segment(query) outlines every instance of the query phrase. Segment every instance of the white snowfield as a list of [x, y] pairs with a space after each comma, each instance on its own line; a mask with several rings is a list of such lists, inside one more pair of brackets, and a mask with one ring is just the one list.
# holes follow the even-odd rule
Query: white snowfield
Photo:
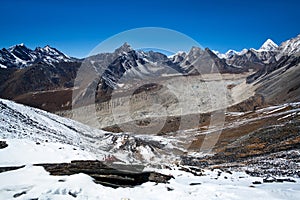
[[[170, 174], [175, 177], [166, 184], [156, 184], [152, 182], [148, 182], [132, 188], [121, 188], [115, 189], [94, 183], [90, 176], [83, 174], [77, 174], [69, 176], [52, 176], [42, 167], [32, 165], [38, 163], [50, 163], [69, 162], [72, 160], [86, 160], [100, 158], [107, 154], [106, 150], [90, 151], [94, 148], [80, 148], [81, 143], [92, 144], [89, 140], [96, 139], [91, 136], [79, 137], [82, 139], [77, 139], [78, 135], [96, 134], [97, 143], [102, 143], [105, 148], [111, 147], [108, 138], [111, 137], [110, 133], [100, 131], [93, 129], [71, 120], [62, 118], [46, 112], [24, 106], [5, 100], [0, 100], [0, 140], [5, 141], [9, 146], [0, 150], [0, 167], [25, 165], [25, 167], [16, 170], [0, 173], [0, 200], [26, 200], [30, 199], [49, 200], [66, 200], [70, 199], [91, 200], [169, 200], [177, 199], [181, 200], [220, 199], [224, 200], [241, 199], [261, 199], [265, 200], [270, 199], [300, 199], [300, 179], [293, 178], [297, 183], [283, 182], [285, 183], [273, 183], [253, 184], [254, 181], [263, 182], [262, 178], [252, 177], [242, 172], [234, 172], [230, 173], [217, 170], [204, 172], [205, 176], [195, 176], [191, 174], [180, 170], [176, 166], [171, 169], [160, 169], [149, 168], [144, 170], [153, 170], [166, 174]], [[118, 149], [121, 141], [118, 137], [116, 142], [111, 149]], [[118, 153], [125, 159], [129, 159], [126, 153]], [[146, 145], [145, 149], [139, 150], [149, 156]], [[153, 138], [153, 141], [159, 141], [160, 138]]]

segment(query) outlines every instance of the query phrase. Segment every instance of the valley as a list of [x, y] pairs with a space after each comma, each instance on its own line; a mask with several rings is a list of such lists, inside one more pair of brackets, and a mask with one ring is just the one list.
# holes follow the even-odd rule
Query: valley
[[[0, 50], [0, 84], [0, 141], [0, 179], [0, 195], [9, 198], [41, 199], [56, 195], [62, 198], [84, 198], [86, 191], [95, 198], [99, 198], [99, 191], [105, 193], [113, 188], [126, 194], [134, 191], [136, 195], [146, 187], [156, 191], [178, 192], [183, 198], [190, 199], [209, 187], [218, 188], [222, 195], [232, 195], [229, 190], [238, 183], [242, 193], [233, 196], [241, 199], [252, 189], [264, 196], [299, 197], [298, 189], [300, 151], [300, 94], [299, 90], [300, 44], [300, 35], [278, 45], [270, 40], [266, 41], [260, 49], [247, 49], [240, 52], [232, 51], [222, 54], [207, 48], [192, 47], [189, 52], [179, 52], [171, 56], [151, 51], [147, 52], [134, 50], [129, 44], [125, 43], [114, 51], [90, 56], [84, 59], [71, 58], [51, 46], [31, 50], [23, 44]], [[23, 182], [24, 187], [8, 185], [10, 177], [16, 178], [34, 176], [30, 183]], [[83, 186], [79, 188], [74, 187], [77, 181], [88, 184], [89, 189]], [[275, 191], [271, 188], [279, 188], [278, 183], [284, 183], [284, 187]], [[48, 189], [42, 182], [55, 185]], [[220, 182], [226, 186], [224, 190], [217, 186]], [[210, 192], [207, 197], [211, 198], [214, 192]], [[39, 181], [38, 177], [42, 177], [43, 181]], [[294, 194], [289, 193], [290, 187]]]

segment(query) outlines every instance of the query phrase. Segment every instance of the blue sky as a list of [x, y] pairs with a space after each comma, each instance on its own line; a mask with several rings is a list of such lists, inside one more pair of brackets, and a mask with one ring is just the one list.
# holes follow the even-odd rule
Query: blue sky
[[224, 52], [230, 49], [239, 50], [252, 47], [257, 48], [268, 38], [279, 44], [284, 41], [300, 34], [300, 14], [299, 10], [300, 0], [257, 0], [247, 1], [225, 0], [194, 1], [184, 0], [176, 1], [158, 0], [138, 1], [134, 0], [112, 1], [87, 1], [75, 0], [71, 1], [55, 0], [34, 1], [12, 0], [10, 1], [1, 1], [0, 14], [1, 20], [0, 27], [0, 48], [6, 48], [15, 44], [22, 43], [31, 48], [39, 46], [51, 45], [71, 56], [80, 57], [86, 56], [91, 50], [101, 42], [114, 35], [130, 29], [142, 27], [161, 27], [175, 30], [189, 36], [205, 47]]

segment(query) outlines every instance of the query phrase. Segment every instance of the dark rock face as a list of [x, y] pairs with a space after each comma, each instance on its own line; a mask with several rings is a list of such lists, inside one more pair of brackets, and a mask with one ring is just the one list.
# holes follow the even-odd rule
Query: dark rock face
[[8, 147], [8, 144], [4, 141], [0, 141], [0, 149], [4, 149], [4, 148]]
[[159, 183], [166, 183], [173, 177], [171, 176], [162, 174], [154, 172], [147, 172], [141, 171], [141, 166], [134, 165], [130, 166], [127, 165], [109, 166], [100, 161], [72, 161], [71, 163], [49, 164], [38, 164], [35, 166], [43, 166], [46, 171], [50, 172], [51, 175], [70, 175], [80, 173], [84, 173], [94, 178], [94, 182], [102, 185], [111, 187], [115, 188], [122, 187], [131, 187], [142, 184], [149, 181]]
[[9, 167], [0, 167], [0, 173], [4, 173], [3, 172], [15, 170], [25, 167], [26, 166], [13, 166]]

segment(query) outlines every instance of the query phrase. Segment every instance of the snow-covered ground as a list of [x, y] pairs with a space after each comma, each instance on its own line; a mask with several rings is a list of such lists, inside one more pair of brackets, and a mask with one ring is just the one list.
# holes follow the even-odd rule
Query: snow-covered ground
[[[128, 200], [153, 199], [151, 200], [182, 199], [265, 199], [300, 199], [300, 179], [292, 178], [297, 182], [269, 183], [263, 183], [263, 177], [251, 177], [243, 172], [222, 172], [218, 170], [203, 172], [204, 176], [197, 176], [181, 170], [177, 167], [170, 167], [173, 169], [162, 169], [148, 168], [144, 169], [175, 176], [167, 184], [148, 182], [136, 187], [119, 188], [115, 189], [94, 183], [92, 178], [85, 174], [76, 174], [68, 176], [51, 176], [43, 167], [32, 165], [40, 163], [54, 163], [69, 162], [73, 160], [83, 160], [100, 159], [113, 152], [125, 159], [131, 159], [126, 149], [123, 153], [120, 149], [124, 148], [124, 142], [132, 145], [129, 149], [133, 147], [145, 157], [149, 156], [149, 161], [154, 156], [147, 145], [133, 146], [137, 143], [167, 143], [168, 141], [157, 136], [137, 137], [138, 142], [134, 142], [134, 137], [129, 135], [114, 134], [93, 129], [71, 120], [62, 118], [46, 112], [24, 106], [5, 100], [0, 100], [0, 116], [1, 120], [0, 129], [0, 140], [6, 142], [8, 146], [0, 150], [0, 167], [25, 165], [25, 167], [15, 170], [0, 173], [0, 200], [19, 199], [27, 200], [32, 199], [46, 200], [59, 199], [89, 199], [114, 200], [119, 199]], [[271, 110], [261, 110], [266, 113]], [[255, 181], [263, 184], [254, 184]], [[172, 146], [170, 143], [165, 146]]]
[[8, 145], [9, 146], [3, 149], [0, 149], [0, 167], [9, 166], [18, 166], [35, 164], [42, 163], [56, 163], [69, 162], [73, 160], [93, 160], [97, 157], [90, 152], [84, 151], [75, 146], [61, 143], [47, 142], [37, 143], [29, 139], [8, 139], [10, 140], [5, 140]]
[[[148, 182], [133, 188], [121, 188], [115, 189], [94, 183], [92, 178], [84, 174], [77, 174], [69, 176], [51, 176], [41, 166], [33, 166], [34, 163], [45, 163], [68, 162], [76, 159], [93, 159], [93, 154], [76, 149], [72, 145], [57, 143], [45, 142], [38, 144], [32, 141], [24, 139], [7, 139], [8, 147], [0, 150], [0, 167], [6, 166], [27, 165], [23, 168], [16, 170], [0, 173], [0, 199], [6, 200], [13, 199], [37, 199], [41, 200], [70, 199], [88, 199], [95, 200], [99, 199], [103, 200], [128, 199], [132, 200], [149, 199], [155, 200], [178, 199], [196, 200], [203, 199], [296, 199], [300, 199], [300, 179], [292, 179], [298, 181], [295, 183], [264, 183], [262, 178], [258, 177], [252, 177], [242, 172], [223, 172], [219, 170], [209, 171], [204, 171], [204, 176], [195, 176], [190, 173], [182, 171], [175, 167], [172, 170], [168, 169], [157, 169], [149, 168], [144, 170], [154, 170], [164, 174], [172, 175], [175, 177], [167, 184], [157, 184], [152, 182]], [[253, 184], [254, 181], [263, 183], [263, 184]]]
[[252, 177], [242, 172], [236, 172], [230, 173], [217, 170], [204, 172], [204, 176], [195, 176], [190, 173], [182, 171], [177, 168], [169, 169], [147, 169], [157, 171], [167, 175], [171, 174], [175, 177], [167, 184], [156, 184], [152, 182], [148, 182], [133, 188], [121, 188], [115, 189], [94, 183], [92, 178], [84, 174], [77, 174], [69, 176], [51, 176], [41, 166], [33, 166], [34, 163], [46, 163], [67, 162], [77, 159], [94, 159], [92, 154], [79, 150], [75, 150], [73, 145], [46, 142], [39, 144], [29, 140], [19, 139], [7, 139], [8, 147], [0, 150], [0, 167], [6, 166], [27, 165], [23, 168], [16, 170], [0, 173], [0, 199], [6, 200], [13, 199], [37, 199], [42, 200], [51, 199], [98, 199], [105, 200], [128, 199], [132, 200], [149, 199], [155, 200], [178, 199], [193, 199], [197, 200], [202, 199], [284, 199], [300, 199], [300, 188], [299, 179], [294, 179], [298, 183], [274, 183], [252, 184], [256, 181], [263, 182], [262, 178]]

